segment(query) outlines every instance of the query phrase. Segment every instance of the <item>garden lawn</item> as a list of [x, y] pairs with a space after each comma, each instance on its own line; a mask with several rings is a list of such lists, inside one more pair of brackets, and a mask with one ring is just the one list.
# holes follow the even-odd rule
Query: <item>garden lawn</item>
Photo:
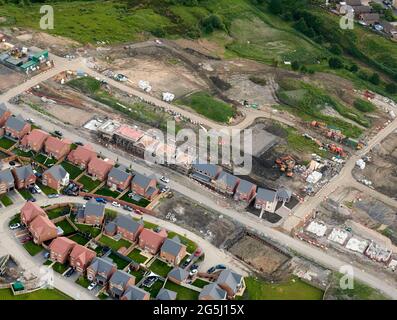
[[0, 289], [0, 300], [73, 300], [73, 299], [62, 292], [56, 289], [41, 289], [30, 293], [19, 295], [14, 296], [11, 290], [12, 289]]
[[242, 297], [238, 299], [247, 300], [322, 300], [323, 296], [323, 291], [312, 286], [295, 277], [292, 278], [287, 281], [280, 283], [269, 283], [253, 277], [245, 277], [246, 289]]
[[214, 98], [209, 94], [205, 92], [196, 92], [183, 99], [178, 101], [177, 103], [191, 107], [194, 110], [198, 113], [212, 120], [223, 123], [228, 123], [230, 119], [235, 115], [235, 109], [230, 105], [220, 100]]
[[131, 246], [131, 243], [128, 241], [124, 239], [119, 239], [121, 240], [117, 241], [107, 236], [103, 235], [99, 240], [99, 242], [103, 245], [107, 246], [115, 251], [117, 251], [121, 248], [123, 247], [128, 248]]
[[173, 291], [177, 292], [177, 296], [176, 300], [197, 300], [199, 295], [199, 292], [183, 287], [174, 283], [170, 281], [167, 281], [165, 285], [165, 288], [170, 290]]
[[150, 265], [149, 269], [153, 272], [163, 277], [167, 277], [168, 273], [172, 270], [172, 267], [169, 266], [164, 262], [157, 259]]
[[37, 184], [44, 194], [48, 195], [47, 196], [51, 194], [56, 194], [58, 193], [57, 190], [50, 188], [52, 187], [46, 186], [38, 182]]
[[101, 181], [97, 180], [93, 180], [89, 177], [87, 175], [83, 175], [78, 181], [79, 182], [82, 184], [83, 184], [85, 190], [86, 189], [89, 193], [101, 184]]
[[70, 179], [74, 179], [80, 175], [83, 171], [78, 167], [74, 165], [69, 162], [65, 161], [64, 160], [61, 164], [64, 169], [69, 173], [70, 177]]
[[56, 271], [58, 273], [63, 274], [69, 267], [68, 265], [59, 263], [60, 262], [56, 262], [52, 267], [54, 271]]
[[2, 147], [2, 148], [7, 150], [13, 146], [16, 142], [5, 137], [1, 137], [3, 138], [0, 138], [0, 147]]
[[[158, 226], [158, 225], [144, 220], [144, 227], [148, 229], [154, 229], [160, 226]], [[138, 221], [141, 219], [137, 218], [132, 218], [136, 221]]]
[[9, 222], [9, 226], [13, 224], [20, 223], [21, 223], [20, 216], [20, 214], [17, 214], [13, 216], [13, 217]]
[[101, 229], [89, 225], [81, 224], [75, 224], [75, 225], [80, 231], [84, 233], [88, 233], [94, 238], [98, 236], [101, 233]]
[[79, 244], [84, 246], [86, 244], [90, 241], [81, 235], [77, 233], [75, 234], [71, 237], [69, 238]]
[[120, 199], [127, 202], [137, 205], [141, 207], [146, 207], [150, 202], [150, 201], [144, 198], [142, 198], [138, 201], [136, 201], [132, 199], [128, 196], [128, 192], [124, 194]]
[[145, 273], [142, 269], [140, 269], [136, 271], [129, 271], [129, 273], [135, 277], [135, 282], [138, 283], [143, 277]]
[[56, 208], [46, 211], [47, 215], [51, 220], [64, 215], [70, 212], [70, 209], [67, 205], [66, 207], [62, 207]]
[[80, 276], [75, 282], [81, 286], [85, 288], [87, 288], [90, 284], [91, 283], [88, 279], [83, 276]]
[[150, 295], [152, 298], [156, 298], [157, 295], [161, 288], [163, 287], [164, 281], [158, 280], [149, 288], [144, 286], [140, 287], [145, 290], [145, 291], [150, 293]]
[[13, 201], [6, 195], [2, 195], [4, 196], [1, 196], [0, 200], [3, 205], [7, 207], [8, 206], [12, 205], [13, 203]]
[[56, 222], [56, 226], [62, 228], [62, 229], [64, 232], [64, 234], [62, 235], [66, 236], [71, 234], [75, 232], [75, 230], [69, 222], [66, 219], [61, 221], [57, 223]]
[[129, 263], [129, 261], [125, 260], [113, 253], [112, 253], [108, 256], [114, 261], [112, 262], [116, 263], [118, 269], [123, 270]]
[[34, 256], [41, 252], [43, 249], [43, 247], [34, 243], [33, 241], [26, 242], [28, 243], [23, 244], [24, 247], [28, 252], [31, 256]]
[[38, 154], [34, 159], [35, 161], [48, 167], [51, 165], [54, 165], [57, 161], [57, 160], [51, 157], [47, 157], [47, 155], [42, 154]]
[[168, 233], [168, 238], [171, 239], [175, 237], [176, 236], [178, 236], [182, 244], [184, 244], [186, 247], [187, 252], [191, 253], [195, 252], [197, 248], [197, 244], [191, 240], [177, 233], [170, 231]]
[[95, 194], [105, 196], [111, 196], [109, 197], [117, 198], [120, 194], [119, 192], [110, 190], [110, 189], [106, 187], [103, 187], [101, 188], [95, 192]]
[[26, 152], [18, 148], [15, 148], [11, 151], [15, 154], [22, 157], [33, 158], [35, 155], [36, 154], [32, 151], [30, 151]]
[[144, 256], [140, 254], [141, 251], [139, 249], [135, 248], [128, 254], [128, 257], [138, 264], [143, 263], [147, 260], [147, 257]]
[[28, 200], [34, 197], [33, 196], [27, 189], [20, 189], [22, 190], [18, 190], [18, 191], [25, 200]]
[[192, 285], [197, 287], [202, 288], [208, 284], [209, 284], [209, 282], [201, 279], [196, 279], [192, 284]]

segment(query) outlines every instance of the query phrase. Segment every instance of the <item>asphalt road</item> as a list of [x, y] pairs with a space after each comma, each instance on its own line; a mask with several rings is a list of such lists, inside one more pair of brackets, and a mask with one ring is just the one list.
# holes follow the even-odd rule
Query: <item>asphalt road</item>
[[[266, 225], [263, 220], [243, 212], [241, 212], [221, 206], [218, 201], [213, 198], [205, 188], [192, 183], [188, 178], [184, 178], [182, 183], [175, 181], [171, 181], [170, 186], [187, 197], [221, 214], [227, 215], [246, 226], [253, 231], [271, 238], [275, 241], [279, 243], [287, 246], [301, 255], [333, 270], [339, 271], [341, 267], [350, 264], [347, 260], [335, 257], [320, 249], [311, 246], [299, 240], [293, 238], [285, 234]], [[329, 195], [339, 185], [345, 183], [346, 179], [351, 179], [351, 171], [360, 155], [363, 154], [379, 142], [397, 128], [397, 118], [394, 122], [378, 133], [371, 141], [366, 148], [362, 150], [359, 154], [350, 158], [341, 173], [330, 182], [316, 197], [312, 197], [307, 201], [300, 205], [296, 210], [310, 211], [317, 207], [325, 196]], [[82, 69], [86, 70], [87, 68], [81, 60], [70, 61], [60, 58], [56, 58], [56, 70], [52, 70], [44, 74], [40, 75], [0, 96], [0, 102], [4, 102], [15, 95], [22, 93], [30, 87], [35, 85], [55, 74], [63, 70], [78, 69]], [[366, 272], [360, 267], [353, 267], [355, 278], [381, 291], [394, 299], [397, 299], [397, 289], [385, 279], [381, 278], [374, 272]], [[41, 115], [30, 110], [24, 110], [23, 115], [28, 118], [30, 113], [37, 123], [47, 130], [53, 130], [59, 126], [45, 119]], [[109, 150], [98, 145], [93, 144], [96, 151], [101, 151], [103, 155], [113, 158], [118, 157], [121, 163], [129, 165], [132, 160], [120, 156]], [[137, 171], [147, 174], [155, 174], [155, 171], [149, 167], [134, 163], [133, 168]], [[85, 142], [83, 138], [72, 131], [66, 131], [65, 137], [75, 140], [79, 140]], [[18, 107], [14, 106], [10, 106], [13, 112], [20, 111]], [[137, 91], [137, 95], [142, 97], [142, 93]]]

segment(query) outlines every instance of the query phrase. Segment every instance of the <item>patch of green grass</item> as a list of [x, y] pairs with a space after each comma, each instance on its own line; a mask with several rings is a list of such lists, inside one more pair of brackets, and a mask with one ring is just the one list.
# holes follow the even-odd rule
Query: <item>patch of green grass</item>
[[165, 285], [165, 288], [178, 293], [177, 294], [176, 300], [198, 300], [199, 294], [199, 292], [183, 287], [174, 283], [170, 281], [167, 281]]
[[114, 251], [118, 251], [119, 249], [123, 247], [128, 248], [131, 246], [131, 243], [128, 241], [124, 239], [119, 239], [121, 240], [117, 241], [107, 236], [103, 235], [99, 240], [99, 242], [103, 245], [108, 247], [114, 250]]
[[[158, 227], [159, 227], [159, 225], [149, 222], [146, 220], [143, 221], [144, 224], [144, 228], [150, 229], [154, 229]], [[140, 218], [132, 218], [136, 221], [140, 221]]]
[[95, 194], [101, 195], [104, 196], [109, 196], [115, 198], [117, 198], [120, 194], [119, 192], [110, 190], [110, 189], [104, 186], [95, 192]]
[[165, 281], [157, 280], [150, 288], [143, 286], [142, 287], [145, 291], [150, 293], [150, 296], [155, 299], [160, 290], [163, 286]]
[[62, 228], [62, 229], [64, 232], [64, 236], [70, 235], [71, 234], [75, 232], [75, 230], [72, 226], [68, 221], [68, 220], [65, 219], [61, 221], [57, 223], [56, 222], [56, 226]]
[[230, 119], [234, 116], [236, 112], [234, 107], [220, 100], [214, 98], [209, 94], [205, 92], [197, 92], [188, 96], [181, 100], [178, 100], [177, 103], [188, 106], [200, 114], [212, 120], [223, 123], [228, 123]]
[[62, 264], [58, 262], [56, 262], [52, 267], [52, 269], [56, 272], [60, 274], [62, 274], [67, 270], [69, 266], [65, 264]]
[[23, 244], [24, 247], [28, 252], [31, 256], [34, 256], [41, 252], [43, 249], [43, 247], [34, 243], [33, 241], [26, 242], [28, 243]]
[[136, 248], [134, 248], [128, 255], [128, 257], [138, 264], [143, 263], [147, 260], [147, 257], [141, 255], [140, 250]]
[[196, 279], [192, 284], [192, 285], [197, 287], [202, 288], [208, 284], [209, 284], [209, 282], [201, 279]]
[[21, 189], [17, 191], [22, 195], [22, 197], [26, 200], [28, 200], [34, 197], [33, 196], [27, 189]]
[[129, 203], [131, 203], [141, 207], [146, 207], [149, 203], [150, 205], [150, 201], [144, 198], [142, 198], [138, 201], [136, 201], [132, 199], [128, 196], [128, 192], [124, 194], [120, 199]]
[[117, 266], [118, 269], [123, 270], [129, 263], [128, 261], [120, 257], [113, 253], [112, 252], [109, 256]]
[[89, 240], [81, 235], [77, 233], [75, 234], [71, 237], [69, 238], [79, 244], [84, 246], [86, 244], [90, 241]]
[[64, 169], [69, 173], [70, 177], [70, 179], [74, 179], [80, 175], [83, 171], [78, 167], [74, 165], [69, 162], [65, 161], [64, 160], [61, 164]]
[[2, 148], [7, 150], [11, 148], [16, 142], [5, 137], [1, 137], [3, 138], [0, 138], [0, 147], [2, 147]]
[[34, 158], [35, 154], [33, 151], [27, 151], [27, 152], [22, 150], [18, 148], [15, 148], [11, 151], [15, 154], [22, 157], [33, 158]]
[[52, 194], [56, 194], [58, 193], [57, 190], [51, 188], [51, 187], [41, 184], [43, 183], [38, 182], [35, 184], [37, 184], [44, 194], [48, 195]]
[[145, 273], [145, 271], [141, 269], [137, 270], [129, 271], [129, 273], [135, 277], [135, 282], [138, 283], [143, 277]]
[[356, 99], [353, 104], [356, 109], [362, 112], [373, 112], [376, 108], [374, 104], [368, 101], [361, 99]]
[[89, 177], [87, 175], [83, 175], [78, 181], [79, 182], [85, 187], [82, 187], [90, 192], [100, 185], [101, 183], [101, 181], [97, 180], [93, 180]]
[[21, 223], [20, 215], [19, 213], [15, 215], [14, 215], [10, 221], [9, 222], [9, 226], [13, 224], [20, 223]]
[[60, 207], [56, 208], [46, 211], [47, 215], [51, 220], [69, 213], [70, 211], [70, 207], [68, 206], [64, 206], [66, 207]]
[[52, 264], [53, 262], [50, 260], [46, 260], [43, 264], [43, 265], [48, 266]]
[[153, 272], [163, 277], [167, 277], [168, 273], [172, 270], [172, 267], [169, 266], [164, 262], [157, 259], [150, 265], [149, 269]]
[[3, 205], [7, 207], [8, 206], [12, 205], [13, 203], [13, 202], [10, 197], [9, 197], [5, 194], [1, 196], [0, 195], [0, 200]]
[[86, 277], [82, 276], [80, 276], [75, 282], [81, 286], [85, 288], [87, 288], [90, 284], [91, 283]]
[[101, 233], [101, 229], [94, 227], [90, 225], [80, 224], [75, 224], [75, 225], [81, 232], [85, 233], [89, 233], [93, 239], [94, 238], [96, 237]]
[[0, 300], [73, 300], [73, 299], [62, 292], [56, 289], [41, 289], [27, 294], [17, 295], [14, 296], [11, 290], [12, 289], [0, 289]]
[[109, 295], [108, 295], [103, 292], [101, 292], [98, 296], [99, 299], [101, 300], [105, 300], [109, 298]]
[[34, 157], [34, 161], [46, 166], [47, 167], [48, 167], [55, 164], [57, 161], [56, 159], [43, 154], [37, 154], [35, 158]]
[[197, 248], [197, 244], [191, 240], [177, 233], [170, 231], [168, 231], [168, 238], [172, 239], [173, 238], [176, 236], [178, 236], [182, 244], [184, 244], [186, 247], [187, 252], [191, 253], [195, 252]]
[[244, 294], [238, 299], [245, 300], [322, 300], [323, 296], [323, 291], [307, 284], [301, 280], [295, 277], [292, 278], [287, 281], [280, 283], [269, 283], [253, 277], [245, 277], [246, 288]]

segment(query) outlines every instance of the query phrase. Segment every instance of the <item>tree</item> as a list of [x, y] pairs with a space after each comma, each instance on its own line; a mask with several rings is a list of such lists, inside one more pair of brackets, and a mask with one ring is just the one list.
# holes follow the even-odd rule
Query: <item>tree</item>
[[337, 44], [332, 44], [330, 48], [329, 49], [330, 52], [336, 55], [341, 55], [343, 51], [342, 50], [341, 46]]
[[291, 65], [292, 70], [296, 71], [299, 70], [300, 66], [299, 62], [295, 60], [295, 61], [292, 62]]
[[202, 20], [201, 24], [204, 32], [207, 33], [212, 33], [215, 29], [224, 30], [225, 30], [225, 26], [220, 16], [219, 16], [215, 14], [211, 14]]
[[376, 85], [378, 85], [380, 82], [380, 78], [378, 73], [373, 73], [369, 78], [368, 80], [372, 83]]
[[359, 69], [357, 65], [358, 64], [353, 63], [350, 67], [350, 69], [349, 70], [354, 73], [358, 71]]
[[342, 62], [339, 58], [332, 57], [328, 60], [329, 66], [330, 68], [335, 69], [339, 69], [343, 67], [343, 63]]
[[390, 83], [386, 85], [386, 88], [385, 88], [388, 93], [392, 94], [396, 94], [397, 92], [397, 85], [394, 83]]
[[379, 3], [373, 2], [371, 2], [370, 5], [371, 6], [373, 11], [377, 13], [382, 13], [384, 9], [383, 5]]
[[384, 16], [385, 20], [390, 21], [388, 22], [392, 22], [396, 21], [396, 17], [395, 17], [392, 9], [387, 9], [386, 11], [385, 9]]
[[283, 12], [283, 8], [282, 4], [280, 0], [271, 0], [268, 7], [270, 12], [276, 15], [278, 15], [282, 13]]

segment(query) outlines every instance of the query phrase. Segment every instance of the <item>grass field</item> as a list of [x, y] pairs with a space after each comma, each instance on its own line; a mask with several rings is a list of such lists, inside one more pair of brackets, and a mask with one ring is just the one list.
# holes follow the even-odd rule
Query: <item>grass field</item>
[[190, 289], [183, 287], [174, 283], [170, 281], [167, 281], [165, 285], [165, 288], [170, 290], [173, 291], [177, 292], [177, 300], [197, 300], [199, 295], [199, 292], [194, 291]]
[[19, 156], [31, 158], [34, 158], [35, 155], [33, 151], [30, 151], [26, 152], [18, 148], [15, 148], [11, 151], [15, 154]]
[[74, 179], [80, 175], [83, 171], [81, 169], [74, 165], [69, 162], [65, 161], [64, 160], [61, 164], [64, 169], [69, 173], [70, 177], [70, 179]]
[[135, 277], [135, 282], [138, 283], [143, 277], [145, 272], [141, 269], [140, 269], [136, 271], [129, 271], [129, 273]]
[[123, 195], [120, 199], [127, 202], [137, 205], [141, 207], [146, 207], [150, 202], [150, 201], [144, 198], [142, 198], [138, 201], [136, 201], [132, 199], [128, 196], [128, 191], [127, 193]]
[[245, 277], [246, 289], [242, 298], [239, 299], [248, 300], [322, 300], [323, 296], [323, 291], [309, 285], [299, 279], [294, 277], [287, 281], [282, 283], [268, 283], [253, 277]]
[[20, 223], [21, 222], [20, 215], [21, 214], [16, 214], [9, 222], [9, 226], [16, 223]]
[[116, 251], [123, 247], [128, 248], [131, 246], [131, 243], [128, 241], [124, 239], [119, 239], [121, 240], [117, 241], [107, 236], [103, 235], [99, 240], [99, 242], [103, 245], [108, 247]]
[[81, 232], [88, 233], [94, 238], [100, 234], [101, 230], [101, 229], [89, 225], [81, 224], [75, 224], [76, 226]]
[[100, 185], [101, 183], [101, 181], [97, 180], [93, 180], [89, 177], [87, 175], [83, 175], [78, 181], [78, 182], [82, 183], [84, 187], [82, 187], [90, 192]]
[[16, 142], [5, 137], [1, 137], [3, 138], [0, 138], [0, 147], [4, 148], [2, 149], [7, 149], [7, 150], [13, 146]]
[[157, 295], [160, 290], [163, 286], [164, 285], [164, 281], [158, 280], [149, 288], [144, 286], [140, 287], [151, 294], [149, 295], [153, 298], [156, 298]]
[[113, 253], [112, 253], [108, 256], [114, 261], [112, 262], [116, 263], [118, 269], [122, 270], [130, 263], [127, 260], [123, 259], [115, 254]]
[[64, 215], [70, 212], [70, 207], [68, 206], [64, 207], [55, 208], [47, 211], [46, 210], [47, 215], [51, 220]]
[[159, 275], [159, 276], [166, 277], [168, 274], [172, 269], [173, 268], [169, 266], [165, 263], [157, 259], [150, 265], [149, 269], [153, 272]]
[[34, 256], [41, 252], [43, 249], [43, 247], [34, 243], [33, 241], [26, 242], [28, 243], [23, 244], [24, 247], [28, 252], [31, 256]]
[[176, 236], [178, 236], [182, 244], [183, 244], [186, 246], [187, 252], [191, 253], [195, 252], [197, 248], [197, 244], [191, 240], [177, 233], [170, 231], [168, 231], [168, 238], [172, 239], [173, 238]]
[[62, 228], [63, 231], [65, 236], [69, 235], [75, 232], [75, 230], [69, 222], [66, 219], [61, 221], [57, 223], [56, 222], [56, 226]]
[[52, 269], [56, 272], [60, 274], [62, 274], [68, 269], [68, 265], [59, 263], [60, 262], [56, 262], [52, 267]]
[[90, 284], [91, 283], [88, 279], [83, 276], [80, 276], [75, 282], [81, 286], [85, 288], [87, 288]]
[[140, 254], [140, 250], [136, 248], [134, 248], [128, 255], [128, 257], [137, 263], [144, 263], [147, 259], [148, 258]]
[[214, 98], [209, 94], [205, 92], [196, 92], [182, 99], [177, 101], [176, 103], [188, 106], [190, 107], [198, 113], [212, 120], [223, 123], [228, 123], [231, 118], [235, 115], [234, 107], [222, 101]]
[[208, 284], [209, 284], [209, 282], [201, 279], [196, 279], [192, 284], [192, 285], [197, 287], [202, 288]]
[[79, 244], [84, 246], [89, 240], [84, 237], [81, 235], [77, 233], [72, 236], [69, 238]]
[[55, 158], [49, 157], [46, 155], [42, 154], [38, 154], [34, 159], [34, 161], [44, 165], [48, 167], [51, 165], [53, 165], [58, 161]]
[[43, 185], [43, 184], [38, 182], [35, 184], [37, 184], [44, 194], [48, 195], [51, 194], [56, 194], [58, 193], [57, 190], [51, 188], [51, 187]]
[[109, 196], [115, 198], [121, 194], [119, 192], [113, 191], [106, 187], [103, 187], [101, 188], [95, 192], [95, 194], [105, 196]]
[[4, 195], [0, 197], [0, 200], [3, 205], [7, 207], [8, 206], [12, 205], [13, 203], [13, 202], [10, 197], [8, 197], [5, 193]]
[[17, 191], [22, 195], [22, 197], [26, 200], [28, 200], [34, 197], [33, 196], [27, 189], [21, 189]]
[[73, 300], [73, 299], [60, 291], [56, 289], [42, 289], [26, 294], [14, 296], [11, 290], [12, 289], [0, 289], [0, 300]]

